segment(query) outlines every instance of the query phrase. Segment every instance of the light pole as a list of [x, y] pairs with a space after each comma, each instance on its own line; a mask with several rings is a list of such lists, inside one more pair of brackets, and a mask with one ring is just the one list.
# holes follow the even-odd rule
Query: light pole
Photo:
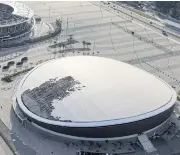
[[95, 37], [94, 39], [93, 49], [93, 53], [94, 55], [95, 45]]
[[110, 23], [110, 29], [111, 31], [112, 22], [112, 18], [109, 20], [111, 20]]
[[67, 21], [66, 32], [66, 38], [68, 34], [68, 19], [67, 17]]
[[50, 22], [50, 17], [51, 5], [49, 7], [49, 20]]
[[101, 16], [103, 17], [101, 6], [101, 0], [100, 2], [100, 8]]

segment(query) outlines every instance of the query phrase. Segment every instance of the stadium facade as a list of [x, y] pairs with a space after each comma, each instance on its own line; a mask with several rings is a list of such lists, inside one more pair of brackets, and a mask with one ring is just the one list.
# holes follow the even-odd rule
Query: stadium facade
[[0, 42], [0, 46], [6, 45], [10, 45], [15, 42], [19, 42], [21, 41], [30, 34], [33, 29], [35, 25], [34, 13], [32, 9], [31, 9], [27, 6], [25, 4], [13, 1], [3, 1], [5, 2], [0, 2]]
[[[25, 117], [32, 122], [41, 127], [61, 135], [84, 138], [97, 139], [99, 138], [108, 139], [139, 134], [155, 128], [168, 120], [172, 114], [174, 105], [176, 101], [176, 93], [168, 84], [156, 77], [137, 68], [121, 62], [109, 59], [96, 57], [80, 57], [72, 57], [49, 61], [38, 66], [26, 75], [19, 85], [16, 95], [16, 102], [19, 108]], [[51, 67], [53, 71], [47, 70]]]
[[[164, 139], [171, 139], [178, 131], [174, 117], [174, 110], [176, 106], [176, 102], [177, 96], [175, 91], [168, 84], [157, 77], [149, 73], [138, 68], [122, 62], [106, 58], [91, 56], [76, 56], [74, 57], [69, 57], [48, 61], [39, 65], [29, 72], [20, 82], [16, 92], [13, 105], [14, 111], [20, 122], [26, 126], [28, 124], [37, 131], [55, 137], [66, 139], [71, 141], [83, 141], [90, 142], [90, 149], [92, 146], [91, 142], [101, 142], [104, 146], [103, 142], [112, 141], [118, 142], [116, 146], [123, 143], [123, 147], [115, 152], [117, 153], [131, 153], [136, 152], [130, 144], [137, 144], [142, 146], [146, 152], [150, 153], [157, 151], [151, 142], [152, 139], [156, 139], [160, 137]], [[108, 153], [113, 153], [114, 148], [110, 151], [99, 149], [99, 152]], [[84, 145], [82, 150], [85, 149]]]

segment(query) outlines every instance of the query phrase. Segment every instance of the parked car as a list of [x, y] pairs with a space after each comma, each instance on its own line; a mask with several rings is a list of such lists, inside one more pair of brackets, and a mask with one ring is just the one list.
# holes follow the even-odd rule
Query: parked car
[[167, 32], [163, 30], [162, 33], [164, 36], [168, 36]]
[[23, 57], [21, 60], [22, 64], [23, 63], [28, 61], [28, 58], [27, 57]]
[[16, 63], [13, 61], [9, 61], [7, 64], [7, 66], [12, 66]]

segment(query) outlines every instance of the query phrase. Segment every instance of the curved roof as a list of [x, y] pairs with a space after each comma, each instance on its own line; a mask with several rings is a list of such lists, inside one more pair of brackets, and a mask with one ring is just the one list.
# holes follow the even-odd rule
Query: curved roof
[[[176, 92], [166, 83], [153, 75], [131, 65], [118, 61], [106, 58], [90, 56], [77, 56], [75, 57], [67, 57], [46, 62], [36, 67], [24, 77], [19, 86], [16, 94], [19, 106], [29, 116], [40, 121], [51, 124], [67, 126], [101, 126], [126, 123], [141, 120], [161, 113], [173, 106], [176, 100]], [[43, 111], [48, 111], [47, 113]]]
[[0, 3], [0, 11], [3, 12], [12, 13], [14, 10], [12, 7], [3, 3]]
[[26, 5], [22, 3], [14, 1], [3, 1], [1, 2], [0, 3], [0, 4], [6, 6], [4, 5], [11, 7], [9, 8], [13, 8], [12, 13], [12, 17], [9, 19], [0, 21], [0, 25], [1, 27], [5, 26], [12, 25], [23, 22], [27, 20], [28, 20], [34, 16], [34, 11], [31, 9]]

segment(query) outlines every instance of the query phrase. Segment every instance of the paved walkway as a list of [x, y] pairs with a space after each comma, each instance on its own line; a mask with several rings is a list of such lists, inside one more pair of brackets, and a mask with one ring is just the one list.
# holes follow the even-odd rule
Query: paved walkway
[[[36, 151], [35, 151], [27, 145], [20, 140], [14, 133], [13, 135], [4, 123], [3, 123], [1, 119], [0, 120], [0, 155], [25, 155], [24, 154], [26, 151], [26, 155], [37, 155]], [[1, 149], [3, 153], [1, 154]]]
[[0, 154], [3, 155], [13, 155], [12, 151], [11, 151], [7, 145], [2, 138], [1, 136], [0, 139]]
[[6, 155], [10, 155], [12, 154], [17, 155], [17, 153], [13, 143], [11, 139], [11, 134], [9, 130], [5, 124], [3, 123], [1, 119], [0, 120], [0, 145], [1, 143], [0, 148], [0, 152], [1, 154], [1, 149], [4, 150], [4, 151]]

